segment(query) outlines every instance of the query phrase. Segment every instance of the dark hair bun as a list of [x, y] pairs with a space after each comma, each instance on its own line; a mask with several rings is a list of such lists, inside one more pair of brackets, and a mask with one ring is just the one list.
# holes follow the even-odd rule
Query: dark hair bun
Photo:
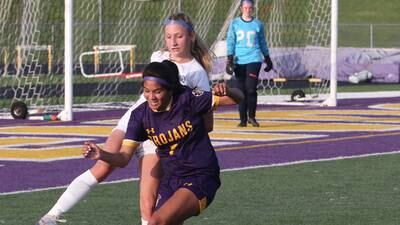
[[177, 65], [173, 62], [169, 60], [166, 60], [162, 61], [162, 64], [166, 65], [170, 70], [170, 73], [175, 75], [179, 78], [179, 71]]
[[179, 79], [179, 71], [177, 66], [174, 62], [167, 60], [162, 61], [164, 62], [151, 62], [150, 64], [146, 65], [144, 69], [142, 74], [144, 79], [149, 76], [158, 78], [165, 82], [160, 83], [165, 86], [169, 89], [175, 89], [181, 86]]

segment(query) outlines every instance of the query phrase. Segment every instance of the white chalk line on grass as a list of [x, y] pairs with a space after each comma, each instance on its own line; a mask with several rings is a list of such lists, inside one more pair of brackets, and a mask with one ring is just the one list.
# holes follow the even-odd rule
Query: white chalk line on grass
[[400, 97], [400, 91], [377, 91], [375, 92], [345, 92], [337, 93], [338, 95], [337, 99], [357, 99], [372, 98], [376, 98], [395, 97]]
[[[400, 150], [396, 150], [396, 151], [376, 153], [364, 154], [360, 155], [348, 156], [343, 156], [330, 158], [310, 160], [302, 160], [289, 162], [272, 164], [242, 167], [226, 169], [221, 170], [221, 172], [227, 172], [247, 170], [263, 168], [280, 167], [294, 165], [310, 163], [332, 161], [348, 159], [361, 158], [376, 156], [396, 154], [400, 154]], [[16, 194], [37, 192], [61, 189], [68, 187], [68, 184], [63, 186], [59, 186], [46, 188], [42, 188], [26, 190], [0, 193], [0, 196], [12, 195]], [[101, 185], [114, 184], [118, 183], [122, 183], [134, 181], [138, 181], [140, 178], [129, 178], [125, 179], [103, 182], [99, 184]]]
[[[59, 186], [44, 188], [33, 189], [18, 191], [10, 192], [6, 192], [0, 193], [0, 196], [18, 194], [24, 193], [28, 193], [44, 191], [54, 190], [67, 188], [69, 186], [67, 185], [62, 185], [64, 186]], [[112, 181], [109, 181], [100, 183], [100, 185], [107, 184], [123, 183], [125, 182], [136, 181], [140, 179], [138, 178], [131, 178], [127, 179], [124, 179]]]
[[395, 154], [399, 154], [400, 150], [396, 150], [396, 151], [378, 153], [364, 154], [360, 155], [348, 156], [344, 156], [329, 158], [322, 159], [308, 160], [302, 160], [289, 162], [272, 164], [265, 165], [261, 165], [245, 167], [227, 169], [221, 170], [224, 172], [238, 171], [245, 170], [256, 169], [263, 168], [278, 167], [294, 165], [309, 163], [320, 162], [331, 161], [342, 160], [347, 159], [362, 158], [373, 156], [390, 155]]

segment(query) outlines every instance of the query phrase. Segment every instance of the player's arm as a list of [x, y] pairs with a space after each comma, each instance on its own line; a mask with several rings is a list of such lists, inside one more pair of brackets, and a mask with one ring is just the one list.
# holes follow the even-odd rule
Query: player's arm
[[[187, 74], [187, 80], [188, 84], [187, 84], [191, 89], [197, 88], [204, 91], [211, 91], [210, 85], [210, 81], [208, 77], [207, 72], [202, 68], [191, 72]], [[207, 132], [211, 132], [213, 131], [213, 127], [214, 121], [213, 114], [214, 113], [210, 112], [203, 115], [203, 119]]]
[[104, 146], [104, 150], [106, 150], [110, 152], [117, 152], [121, 149], [123, 138], [124, 140], [125, 135], [125, 131], [118, 129], [113, 129], [106, 141]]
[[[125, 133], [126, 132], [129, 121], [132, 111], [138, 107], [140, 105], [145, 102], [146, 102], [146, 100], [143, 95], [144, 94], [141, 94], [138, 100], [127, 110], [123, 116], [118, 122], [117, 126], [112, 130], [119, 130]], [[121, 141], [122, 143], [122, 138]]]
[[82, 154], [83, 154], [85, 158], [87, 158], [95, 160], [102, 160], [116, 167], [125, 167], [129, 162], [133, 156], [133, 155], [135, 151], [139, 145], [139, 143], [134, 141], [128, 140], [124, 140], [124, 141], [119, 152], [115, 153], [111, 153], [102, 149], [98, 146], [92, 142], [85, 142], [82, 148]]
[[[197, 87], [205, 91], [211, 91], [208, 77], [207, 73], [204, 72], [206, 71], [201, 71], [194, 77], [198, 79], [196, 83], [197, 83]], [[213, 130], [214, 120], [213, 113], [211, 112], [209, 112], [203, 115], [203, 119], [207, 132], [212, 132]]]
[[226, 66], [225, 70], [227, 74], [232, 75], [235, 69], [234, 60], [235, 47], [236, 41], [236, 34], [235, 36], [234, 26], [233, 22], [232, 22], [229, 27], [227, 34], [227, 40], [226, 38], [227, 48], [227, 59]]
[[259, 37], [258, 38], [261, 51], [264, 57], [264, 61], [266, 65], [266, 66], [264, 69], [265, 72], [268, 72], [272, 70], [273, 68], [273, 63], [270, 57], [269, 52], [268, 45], [264, 32], [264, 26], [261, 22], [260, 24], [260, 32], [258, 33]]
[[207, 131], [208, 132], [212, 132], [213, 130], [213, 126], [214, 122], [212, 121], [214, 121], [213, 112], [211, 111], [203, 115], [203, 119], [205, 127]]
[[227, 86], [226, 83], [217, 83], [213, 88], [213, 92], [215, 100], [215, 104], [216, 106], [221, 105], [232, 105], [237, 104], [243, 100], [244, 96], [242, 92], [237, 88], [232, 88]]
[[235, 53], [236, 36], [235, 31], [234, 25], [234, 21], [232, 21], [228, 29], [226, 40], [227, 46], [227, 53], [228, 57], [229, 55], [233, 56]]
[[260, 48], [261, 51], [264, 56], [269, 56], [268, 42], [267, 41], [264, 30], [264, 25], [261, 23], [259, 24], [260, 30], [258, 33], [258, 38], [257, 38], [259, 42]]

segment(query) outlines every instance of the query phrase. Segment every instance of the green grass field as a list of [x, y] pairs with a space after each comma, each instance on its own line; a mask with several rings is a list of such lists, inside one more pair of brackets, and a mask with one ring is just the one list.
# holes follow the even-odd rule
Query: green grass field
[[[370, 47], [370, 24], [380, 25], [375, 27], [373, 36], [374, 40], [374, 46], [387, 48], [400, 47], [399, 38], [400, 40], [400, 12], [400, 5], [398, 1], [394, 0], [339, 0], [339, 47]], [[397, 24], [397, 26], [386, 26], [382, 24]], [[344, 24], [354, 24], [352, 25], [348, 25], [344, 26]]]
[[[222, 172], [222, 185], [212, 205], [202, 214], [187, 221], [185, 225], [245, 225], [250, 224], [263, 225], [400, 225], [400, 185], [398, 175], [400, 171], [400, 154], [394, 154], [332, 161], [316, 162], [284, 166]], [[122, 183], [100, 185], [66, 215], [67, 224], [86, 225], [90, 224], [109, 225], [140, 224], [138, 201], [138, 181]], [[41, 215], [47, 212], [65, 189], [7, 195], [0, 195], [0, 224], [13, 225], [35, 224]], [[339, 0], [339, 23], [400, 23], [400, 5], [398, 0]], [[341, 30], [339, 34], [339, 46], [368, 47], [368, 27], [358, 30], [352, 27], [347, 30]], [[365, 84], [355, 85], [338, 85], [338, 92], [391, 91], [399, 91], [399, 84]], [[377, 35], [382, 36], [382, 47], [397, 47], [399, 36], [391, 36], [391, 32], [384, 30]], [[57, 20], [63, 19], [59, 8], [53, 15]], [[93, 82], [77, 78], [75, 82]], [[52, 80], [57, 84], [62, 80]]]
[[400, 14], [398, 13], [400, 10], [400, 5], [398, 1], [394, 0], [339, 0], [339, 23], [359, 23], [363, 24], [372, 23], [399, 23], [400, 19]]
[[[202, 215], [190, 219], [184, 224], [191, 225], [213, 225], [217, 224], [236, 225], [254, 224], [259, 225], [342, 225], [346, 224], [357, 225], [396, 225], [400, 223], [400, 197], [400, 186], [398, 180], [400, 154], [341, 160], [309, 163], [286, 166], [222, 172], [222, 185], [212, 205]], [[138, 203], [138, 185], [136, 181], [123, 183], [100, 185], [83, 201], [65, 215], [69, 224], [83, 224], [110, 225], [139, 224]], [[0, 196], [0, 224], [16, 225], [23, 224], [34, 224], [40, 215], [44, 214], [60, 195], [64, 189], [4, 196]]]

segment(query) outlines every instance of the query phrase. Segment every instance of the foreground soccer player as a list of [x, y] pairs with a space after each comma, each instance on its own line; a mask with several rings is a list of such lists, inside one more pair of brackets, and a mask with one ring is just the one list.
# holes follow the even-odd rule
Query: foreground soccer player
[[150, 139], [157, 147], [157, 154], [160, 159], [164, 174], [162, 178], [158, 192], [158, 199], [155, 211], [147, 224], [151, 225], [160, 224], [182, 224], [187, 218], [197, 215], [211, 203], [220, 185], [219, 173], [220, 170], [216, 154], [212, 145], [202, 115], [209, 113], [219, 105], [230, 105], [237, 104], [243, 98], [243, 94], [237, 89], [231, 89], [222, 84], [217, 84], [214, 88], [214, 93], [190, 89], [180, 84], [178, 70], [175, 64], [166, 60], [161, 63], [153, 62], [146, 66], [143, 73], [143, 83], [145, 102], [132, 111], [124, 141], [120, 151], [116, 153], [111, 153], [103, 150], [91, 142], [85, 142], [82, 149], [83, 155], [87, 158], [106, 161], [114, 166], [123, 167], [127, 165], [133, 156], [136, 149], [143, 141]]
[[[207, 72], [211, 71], [212, 58], [208, 49], [204, 43], [195, 31], [194, 25], [189, 17], [183, 13], [176, 13], [168, 17], [164, 22], [164, 34], [165, 48], [152, 53], [151, 62], [157, 61], [170, 60], [177, 64], [179, 71], [180, 80], [182, 84], [192, 88], [196, 87], [205, 91], [211, 91]], [[99, 160], [91, 168], [74, 179], [49, 212], [38, 221], [37, 225], [57, 225], [57, 222], [66, 222], [60, 218], [72, 208], [92, 190], [98, 183], [103, 181], [116, 169], [106, 162]], [[156, 147], [147, 140], [135, 153], [139, 160], [140, 186], [140, 209], [142, 225], [147, 225], [147, 221], [153, 212], [157, 196], [156, 195], [159, 184], [159, 177], [161, 173], [158, 156], [157, 158], [155, 151]], [[110, 152], [118, 152], [120, 148], [127, 129], [129, 117], [132, 110], [146, 100], [141, 96], [139, 100], [127, 111], [119, 121], [117, 126], [113, 129], [105, 144], [105, 149]], [[204, 116], [205, 121], [213, 121], [212, 114]], [[212, 123], [208, 123], [207, 130], [212, 131]]]

